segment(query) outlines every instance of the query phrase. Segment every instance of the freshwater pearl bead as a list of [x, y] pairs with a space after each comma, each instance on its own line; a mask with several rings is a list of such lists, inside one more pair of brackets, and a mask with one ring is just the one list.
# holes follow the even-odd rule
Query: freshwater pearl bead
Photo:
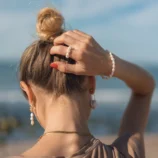
[[34, 125], [34, 121], [31, 121], [31, 125], [33, 126]]

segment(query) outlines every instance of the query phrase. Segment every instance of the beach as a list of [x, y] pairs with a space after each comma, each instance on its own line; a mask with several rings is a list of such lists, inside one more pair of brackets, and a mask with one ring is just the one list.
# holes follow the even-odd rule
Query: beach
[[[15, 143], [11, 143], [7, 145], [4, 147], [1, 146], [0, 153], [0, 158], [2, 158], [6, 156], [13, 156], [18, 155], [29, 148], [30, 147], [36, 142], [36, 140], [34, 141], [16, 141]], [[146, 134], [145, 137], [145, 142], [146, 154], [146, 158], [156, 158], [158, 154], [158, 134]], [[100, 139], [103, 143], [107, 144], [111, 144], [117, 137], [115, 136], [106, 136], [102, 137], [104, 136], [98, 137], [96, 135], [96, 138]]]
[[[34, 128], [30, 127], [30, 122], [29, 117], [30, 115], [29, 106], [27, 102], [23, 96], [19, 88], [19, 82], [16, 77], [17, 63], [8, 63], [0, 62], [0, 73], [3, 74], [0, 78], [0, 117], [8, 120], [10, 117], [16, 119], [19, 126], [14, 129], [6, 138], [5, 140], [10, 142], [4, 146], [0, 145], [0, 158], [3, 158], [7, 155], [18, 155], [22, 153], [33, 145], [36, 141], [43, 131], [36, 121]], [[97, 80], [96, 99], [99, 106], [92, 112], [89, 122], [89, 127], [91, 132], [99, 139], [106, 144], [111, 144], [117, 137], [115, 134], [117, 133], [119, 128], [123, 113], [127, 105], [130, 95], [130, 91], [126, 85], [122, 82], [114, 78], [110, 80], [105, 81], [98, 77]], [[146, 133], [151, 133], [145, 135], [146, 158], [157, 158], [158, 152], [158, 126], [157, 122], [158, 106], [158, 88], [156, 88], [153, 97], [148, 122], [146, 129]], [[151, 65], [146, 65], [147, 70], [152, 73], [157, 83], [158, 83], [158, 67]]]

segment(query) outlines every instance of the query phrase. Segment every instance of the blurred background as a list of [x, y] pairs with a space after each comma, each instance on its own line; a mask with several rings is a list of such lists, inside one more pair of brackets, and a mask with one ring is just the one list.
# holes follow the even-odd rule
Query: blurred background
[[[60, 10], [65, 18], [65, 26], [67, 30], [78, 29], [90, 34], [106, 49], [108, 49], [123, 59], [133, 62], [143, 67], [151, 72], [158, 84], [158, 28], [158, 0], [153, 0], [149, 1], [145, 0], [112, 0], [108, 1], [102, 0], [41, 0], [0, 0], [0, 17], [1, 21], [0, 28], [0, 107], [0, 156], [5, 155], [17, 154], [36, 141], [43, 131], [39, 126], [37, 122], [34, 127], [30, 127], [30, 117], [29, 106], [20, 91], [18, 77], [18, 67], [20, 58], [25, 48], [33, 41], [37, 39], [35, 27], [37, 12], [44, 7], [55, 7]], [[89, 126], [92, 132], [95, 136], [100, 138], [106, 143], [110, 143], [116, 137], [120, 123], [121, 117], [130, 97], [130, 91], [123, 82], [115, 78], [107, 81], [103, 80], [98, 75], [97, 80], [97, 84], [96, 99], [99, 106], [93, 113], [89, 122]], [[155, 154], [158, 147], [158, 89], [156, 88], [153, 98], [148, 124], [146, 131], [146, 146], [147, 154], [151, 158]]]

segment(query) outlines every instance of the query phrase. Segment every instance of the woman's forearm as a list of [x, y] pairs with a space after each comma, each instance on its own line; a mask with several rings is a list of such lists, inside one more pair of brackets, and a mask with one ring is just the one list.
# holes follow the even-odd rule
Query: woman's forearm
[[125, 82], [132, 90], [135, 94], [144, 95], [152, 93], [155, 87], [155, 82], [152, 76], [147, 71], [140, 67], [136, 65], [121, 59], [119, 57], [115, 56], [114, 55], [116, 63], [116, 68], [114, 76]]
[[150, 73], [145, 70], [142, 68], [136, 65], [121, 59], [118, 57], [114, 55], [116, 63], [116, 70], [114, 76], [122, 80], [123, 81], [131, 88], [132, 92], [131, 98], [125, 111], [121, 122], [119, 135], [123, 135], [122, 134], [127, 132], [134, 133], [140, 133], [144, 132], [147, 123], [149, 112], [152, 96], [155, 86], [155, 82], [153, 78], [150, 74]]
[[119, 135], [123, 135], [122, 134], [127, 132], [132, 133], [140, 133], [144, 132], [147, 123], [149, 112], [152, 96], [155, 86], [155, 82], [153, 78], [150, 74], [150, 73], [145, 70], [142, 68], [136, 65], [121, 59], [115, 55], [114, 56], [116, 64], [116, 68], [114, 76], [125, 82], [131, 89], [132, 91], [131, 97], [127, 107], [125, 111], [121, 122]]

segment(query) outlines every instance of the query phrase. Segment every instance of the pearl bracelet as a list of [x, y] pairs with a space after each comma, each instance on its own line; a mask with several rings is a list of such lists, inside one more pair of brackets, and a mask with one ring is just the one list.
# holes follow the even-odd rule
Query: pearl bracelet
[[110, 58], [112, 62], [112, 71], [110, 75], [108, 76], [101, 75], [102, 79], [109, 79], [113, 77], [116, 67], [115, 59], [112, 53], [110, 52], [109, 51]]

